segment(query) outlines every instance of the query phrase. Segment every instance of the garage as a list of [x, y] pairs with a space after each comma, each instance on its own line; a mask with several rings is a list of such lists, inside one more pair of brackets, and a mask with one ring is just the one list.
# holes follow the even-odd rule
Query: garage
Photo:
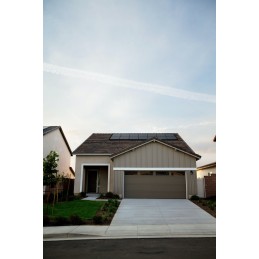
[[186, 199], [186, 186], [185, 173], [182, 171], [124, 171], [124, 198], [145, 198], [168, 199]]

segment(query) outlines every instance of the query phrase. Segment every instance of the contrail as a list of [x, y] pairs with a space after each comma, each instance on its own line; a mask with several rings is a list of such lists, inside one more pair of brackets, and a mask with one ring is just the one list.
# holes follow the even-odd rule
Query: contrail
[[79, 78], [83, 78], [110, 85], [128, 88], [139, 90], [141, 90], [168, 96], [190, 100], [200, 101], [214, 103], [217, 101], [214, 95], [205, 94], [182, 90], [165, 86], [154, 84], [145, 83], [124, 79], [105, 75], [84, 71], [55, 65], [47, 63], [43, 63], [43, 68], [44, 72], [73, 77]]

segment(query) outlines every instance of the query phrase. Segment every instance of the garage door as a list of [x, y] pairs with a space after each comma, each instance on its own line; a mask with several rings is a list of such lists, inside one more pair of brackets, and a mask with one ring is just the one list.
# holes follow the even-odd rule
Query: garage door
[[124, 182], [124, 198], [148, 198], [167, 199], [165, 198], [172, 199], [186, 199], [186, 188], [185, 177], [184, 172], [155, 172], [143, 171], [139, 172], [133, 171], [125, 171]]

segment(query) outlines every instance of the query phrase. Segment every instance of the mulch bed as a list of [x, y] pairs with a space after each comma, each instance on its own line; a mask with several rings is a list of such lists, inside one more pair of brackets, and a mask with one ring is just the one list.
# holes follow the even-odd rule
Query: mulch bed
[[192, 200], [192, 202], [207, 212], [211, 215], [216, 218], [216, 209], [214, 210], [211, 209], [207, 206], [202, 205], [202, 204], [195, 200]]

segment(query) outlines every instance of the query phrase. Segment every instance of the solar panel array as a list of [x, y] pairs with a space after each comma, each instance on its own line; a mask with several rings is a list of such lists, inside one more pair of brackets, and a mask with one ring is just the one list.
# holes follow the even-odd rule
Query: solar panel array
[[110, 138], [110, 140], [146, 140], [154, 138], [156, 138], [160, 140], [177, 140], [176, 136], [172, 133], [114, 133]]

